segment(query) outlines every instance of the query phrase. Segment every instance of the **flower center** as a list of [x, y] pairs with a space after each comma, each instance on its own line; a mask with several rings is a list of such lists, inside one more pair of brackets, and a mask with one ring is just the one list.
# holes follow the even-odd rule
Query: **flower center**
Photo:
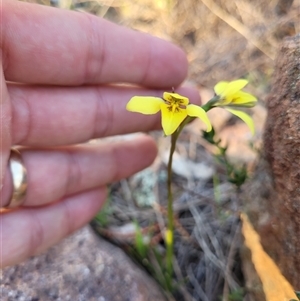
[[169, 112], [176, 113], [180, 112], [182, 110], [186, 109], [186, 105], [184, 103], [181, 99], [178, 99], [174, 97], [173, 97], [168, 100], [164, 100], [167, 105]]

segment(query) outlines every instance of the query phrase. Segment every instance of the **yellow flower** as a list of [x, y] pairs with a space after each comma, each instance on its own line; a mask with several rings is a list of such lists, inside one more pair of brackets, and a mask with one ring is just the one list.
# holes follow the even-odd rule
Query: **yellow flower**
[[165, 135], [169, 135], [173, 134], [187, 116], [198, 117], [205, 123], [207, 127], [207, 131], [211, 131], [212, 127], [206, 113], [200, 106], [189, 104], [189, 99], [176, 93], [164, 92], [163, 97], [164, 98], [152, 97], [136, 96], [130, 99], [130, 100], [127, 104], [126, 109], [129, 111], [136, 112], [148, 115], [157, 113], [161, 110], [162, 127], [164, 131]]
[[241, 111], [230, 108], [233, 107], [252, 107], [256, 105], [257, 99], [256, 97], [248, 93], [241, 91], [249, 82], [246, 80], [240, 79], [235, 81], [227, 82], [223, 81], [218, 83], [214, 88], [216, 95], [217, 100], [213, 101], [213, 106], [222, 106], [230, 112], [243, 120], [249, 127], [253, 135], [255, 131], [253, 121], [251, 117], [247, 114]]
[[248, 93], [241, 91], [248, 83], [248, 81], [246, 80], [240, 79], [235, 81], [227, 82], [223, 81], [218, 83], [214, 88], [214, 90], [217, 96], [219, 96], [219, 99], [216, 104], [218, 106], [231, 106], [248, 107], [252, 107], [256, 104], [257, 100], [254, 96]]

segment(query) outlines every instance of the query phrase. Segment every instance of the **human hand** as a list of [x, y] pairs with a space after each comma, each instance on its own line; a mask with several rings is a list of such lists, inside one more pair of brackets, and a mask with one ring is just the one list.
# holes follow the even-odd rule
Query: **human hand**
[[[22, 206], [14, 210], [5, 210], [1, 212], [1, 267], [11, 265], [21, 261], [48, 248], [89, 221], [101, 207], [106, 197], [106, 185], [129, 176], [151, 164], [156, 154], [156, 146], [152, 139], [144, 135], [137, 139], [114, 143], [82, 144], [90, 139], [140, 131], [147, 131], [160, 128], [159, 116], [144, 116], [127, 112], [125, 108], [128, 101], [133, 95], [148, 95], [161, 96], [163, 87], [170, 91], [172, 86], [178, 86], [186, 76], [187, 62], [184, 53], [178, 48], [166, 42], [148, 35], [127, 29], [87, 14], [61, 10], [17, 1], [3, 0], [1, 7], [2, 11], [1, 64], [1, 100], [0, 104], [1, 120], [1, 163], [0, 167], [1, 207], [5, 207], [10, 203], [12, 188], [11, 175], [8, 167], [11, 146], [18, 145], [28, 174], [28, 187]], [[199, 97], [195, 91], [182, 88], [177, 91], [190, 97], [193, 102], [200, 102]], [[119, 83], [132, 84], [126, 86]]]

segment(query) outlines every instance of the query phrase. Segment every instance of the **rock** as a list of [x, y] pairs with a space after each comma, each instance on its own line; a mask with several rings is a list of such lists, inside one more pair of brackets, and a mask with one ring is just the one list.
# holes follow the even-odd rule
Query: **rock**
[[[274, 77], [271, 90], [267, 101], [268, 115], [265, 126], [263, 155], [258, 165], [252, 182], [245, 190], [244, 208], [261, 238], [262, 245], [278, 266], [283, 274], [297, 291], [300, 287], [300, 187], [300, 97], [300, 68], [299, 64], [300, 50], [300, 34], [292, 38], [286, 39], [280, 50], [276, 63]], [[262, 300], [256, 298], [253, 300]]]
[[131, 177], [129, 181], [133, 197], [138, 207], [149, 207], [154, 205], [157, 200], [157, 196], [154, 192], [156, 187], [159, 176], [158, 172], [152, 166], [137, 173]]
[[146, 273], [142, 271], [118, 248], [110, 244], [96, 235], [89, 226], [82, 229], [56, 246], [49, 249], [47, 253], [34, 257], [23, 263], [12, 267], [8, 267], [3, 270], [0, 288], [1, 292], [1, 301], [48, 301], [52, 300], [61, 301], [119, 301], [156, 301], [165, 300], [158, 286]]
[[[300, 118], [300, 69], [299, 65], [300, 49], [300, 34], [293, 38], [287, 39], [281, 49], [277, 61], [274, 77], [273, 87], [267, 101], [268, 115], [264, 140], [265, 158], [269, 164], [273, 180], [274, 186], [275, 198], [270, 194], [267, 205], [270, 209], [269, 225], [271, 228], [271, 236], [263, 238], [262, 243], [275, 258], [283, 273], [294, 286], [296, 288], [300, 287], [300, 203]], [[277, 243], [270, 246], [268, 240], [273, 238]]]

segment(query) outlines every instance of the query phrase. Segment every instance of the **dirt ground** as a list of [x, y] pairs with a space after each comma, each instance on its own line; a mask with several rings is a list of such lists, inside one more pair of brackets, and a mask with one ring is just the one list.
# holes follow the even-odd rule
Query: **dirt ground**
[[[274, 60], [278, 47], [285, 36], [293, 35], [300, 32], [300, 1], [222, 0], [141, 0], [137, 1], [107, 0], [88, 1], [80, 0], [31, 1], [64, 8], [89, 12], [119, 24], [152, 34], [173, 42], [185, 49], [189, 62], [189, 75], [187, 81], [197, 86], [204, 102], [212, 95], [212, 88], [218, 81], [245, 78], [249, 80], [247, 90], [259, 98], [259, 105], [251, 111], [256, 127], [256, 134], [253, 138], [245, 125], [222, 110], [215, 110], [210, 116], [219, 136], [228, 147], [228, 155], [231, 161], [239, 165], [245, 164], [251, 173], [261, 146], [263, 127], [267, 112], [264, 107], [264, 100], [270, 88]], [[239, 250], [241, 243], [238, 213], [239, 207], [239, 193], [226, 178], [224, 167], [215, 161], [214, 150], [200, 136], [201, 125], [195, 122], [183, 133], [178, 145], [174, 162], [174, 184], [175, 198], [174, 207], [176, 214], [175, 272], [178, 288], [177, 292], [173, 297], [169, 295], [169, 300], [195, 300], [214, 301], [247, 300], [247, 290], [244, 286], [243, 274], [240, 263]], [[106, 212], [105, 228], [101, 228], [103, 235], [112, 236], [121, 245], [132, 245], [134, 241], [134, 233], [126, 233], [126, 240], [111, 229], [123, 229], [135, 220], [146, 233], [147, 227], [157, 226], [152, 232], [152, 240], [156, 239], [156, 246], [163, 248], [161, 230], [164, 226], [165, 220], [166, 174], [165, 170], [168, 141], [158, 132], [151, 134], [156, 138], [160, 150], [158, 158], [152, 167], [133, 177], [115, 184], [112, 188], [111, 206]]]

